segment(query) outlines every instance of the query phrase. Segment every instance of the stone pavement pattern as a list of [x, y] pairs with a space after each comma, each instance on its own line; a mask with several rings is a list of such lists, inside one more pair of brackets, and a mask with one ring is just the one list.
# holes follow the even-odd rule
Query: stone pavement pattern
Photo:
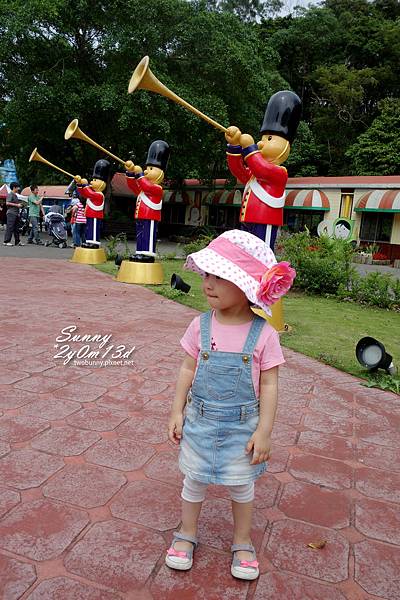
[[[178, 339], [196, 312], [139, 287], [121, 284], [91, 267], [50, 259], [0, 258], [2, 311], [0, 338], [0, 597], [4, 600], [175, 600], [363, 600], [400, 598], [400, 397], [360, 386], [358, 380], [286, 349], [287, 364], [281, 369], [280, 400], [269, 472], [257, 482], [253, 536], [261, 568], [259, 581], [248, 583], [234, 580], [230, 574], [231, 513], [225, 489], [211, 486], [201, 514], [200, 543], [191, 572], [172, 572], [163, 563], [173, 530], [179, 527], [181, 475], [177, 467], [177, 451], [167, 441], [166, 425], [181, 355]], [[78, 325], [80, 335], [112, 334], [111, 343], [134, 347], [133, 365], [107, 367], [63, 365], [61, 359], [54, 359], [56, 338], [67, 325]], [[314, 550], [306, 544], [326, 540], [325, 548]]]

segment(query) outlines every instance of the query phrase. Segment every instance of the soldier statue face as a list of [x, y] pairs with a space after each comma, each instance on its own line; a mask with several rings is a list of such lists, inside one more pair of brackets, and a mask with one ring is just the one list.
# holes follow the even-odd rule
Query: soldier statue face
[[164, 173], [160, 168], [150, 165], [148, 165], [144, 171], [144, 176], [150, 181], [157, 184], [161, 184], [164, 178]]
[[102, 192], [106, 187], [106, 182], [102, 181], [104, 180], [96, 179], [92, 179], [90, 183], [91, 186], [94, 191], [98, 192]]
[[276, 135], [266, 133], [262, 135], [261, 141], [257, 145], [263, 157], [269, 162], [278, 165], [282, 164], [288, 157], [290, 153], [290, 143], [285, 139]]

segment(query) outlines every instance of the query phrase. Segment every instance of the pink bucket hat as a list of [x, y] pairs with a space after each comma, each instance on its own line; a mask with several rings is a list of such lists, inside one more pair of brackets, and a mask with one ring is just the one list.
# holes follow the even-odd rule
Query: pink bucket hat
[[289, 290], [296, 275], [295, 271], [288, 262], [277, 262], [274, 254], [270, 247], [261, 239], [245, 231], [237, 230], [231, 230], [222, 234], [214, 240], [204, 249], [187, 256], [184, 268], [198, 273], [204, 277], [206, 273], [216, 275], [233, 283], [243, 291], [250, 302], [262, 308], [267, 314], [271, 315], [270, 306], [274, 303]]

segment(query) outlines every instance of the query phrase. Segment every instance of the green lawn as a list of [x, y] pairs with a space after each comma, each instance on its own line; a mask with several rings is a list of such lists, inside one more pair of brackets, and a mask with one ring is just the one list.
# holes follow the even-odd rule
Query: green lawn
[[[392, 354], [395, 365], [400, 367], [400, 313], [360, 306], [350, 303], [337, 301], [333, 299], [294, 293], [289, 293], [284, 300], [284, 319], [291, 327], [291, 332], [281, 334], [282, 345], [317, 359], [359, 377], [366, 377], [366, 372], [357, 361], [355, 357], [355, 347], [359, 339], [365, 336], [374, 337], [383, 343], [387, 351]], [[155, 292], [201, 311], [207, 310], [208, 306], [201, 291], [201, 279], [197, 274], [183, 270], [183, 260], [162, 260], [165, 284], [158, 286], [147, 286]], [[170, 289], [170, 279], [173, 272], [180, 275], [191, 287], [189, 295]], [[113, 263], [95, 266], [100, 270], [115, 275], [118, 270]]]

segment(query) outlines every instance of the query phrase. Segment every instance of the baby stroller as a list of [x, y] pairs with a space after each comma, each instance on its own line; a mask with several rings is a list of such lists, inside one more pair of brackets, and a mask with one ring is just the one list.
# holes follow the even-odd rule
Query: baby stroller
[[66, 223], [63, 215], [59, 213], [53, 212], [48, 212], [45, 217], [45, 226], [47, 233], [52, 237], [52, 241], [46, 241], [44, 246], [48, 246], [52, 245], [57, 246], [60, 248], [67, 248], [67, 238]]

